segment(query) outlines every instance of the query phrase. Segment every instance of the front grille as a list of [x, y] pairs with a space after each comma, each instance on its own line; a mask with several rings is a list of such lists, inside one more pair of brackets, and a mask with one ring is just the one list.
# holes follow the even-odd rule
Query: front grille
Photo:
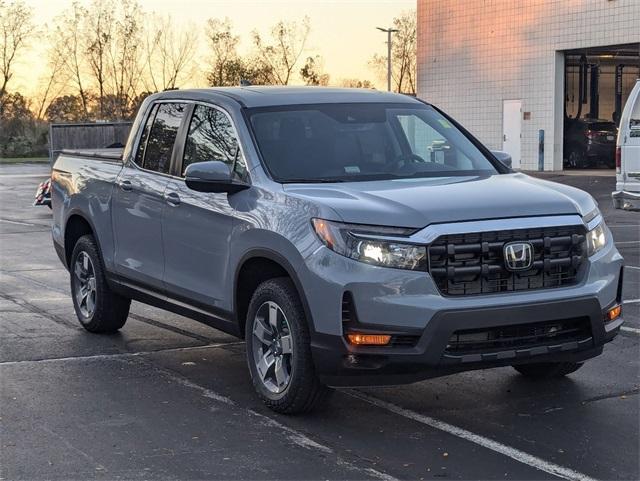
[[588, 316], [557, 321], [551, 321], [489, 328], [462, 330], [454, 332], [450, 338], [444, 353], [459, 355], [489, 352], [494, 352], [518, 349], [523, 349], [542, 345], [559, 344], [591, 338], [590, 322]]
[[[584, 249], [585, 235], [584, 227], [579, 226], [558, 227], [485, 232], [439, 236], [429, 247], [429, 271], [441, 293], [445, 295], [454, 296], [495, 293], [559, 287], [572, 285], [578, 282], [579, 268], [585, 257]], [[533, 250], [533, 261], [531, 269], [513, 272], [506, 269], [503, 250], [505, 244], [514, 241], [525, 241], [531, 243]]]

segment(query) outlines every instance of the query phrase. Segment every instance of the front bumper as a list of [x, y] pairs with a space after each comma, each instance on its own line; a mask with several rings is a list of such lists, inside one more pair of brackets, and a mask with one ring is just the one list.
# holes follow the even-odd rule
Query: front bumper
[[621, 190], [623, 191], [616, 191], [612, 193], [612, 197], [614, 208], [618, 209], [633, 210], [640, 210], [640, 192], [635, 192], [627, 191]]
[[[414, 347], [404, 348], [386, 347], [382, 348], [356, 347], [347, 344], [341, 336], [317, 336], [313, 344], [313, 354], [316, 367], [323, 382], [332, 386], [365, 386], [403, 384], [463, 371], [534, 362], [580, 362], [601, 354], [604, 344], [616, 336], [622, 323], [622, 317], [607, 323], [603, 322], [603, 312], [597, 297], [583, 297], [564, 301], [546, 302], [470, 310], [466, 309], [439, 312], [431, 320]], [[446, 351], [453, 332], [471, 327], [477, 329], [564, 320], [582, 318], [588, 327], [589, 335], [522, 347], [502, 348], [460, 355]]]

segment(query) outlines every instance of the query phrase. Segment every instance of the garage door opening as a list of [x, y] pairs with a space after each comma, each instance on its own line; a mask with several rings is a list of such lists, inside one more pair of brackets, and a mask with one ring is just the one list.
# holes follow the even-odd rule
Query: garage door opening
[[615, 168], [615, 149], [618, 126], [621, 112], [635, 82], [640, 76], [640, 43], [628, 44], [565, 51], [564, 88], [563, 167], [576, 169], [593, 168]]

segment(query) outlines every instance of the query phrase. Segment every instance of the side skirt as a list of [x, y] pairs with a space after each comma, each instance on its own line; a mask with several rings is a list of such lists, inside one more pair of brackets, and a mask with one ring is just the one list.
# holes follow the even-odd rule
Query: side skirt
[[235, 320], [233, 313], [226, 311], [205, 306], [196, 306], [182, 300], [172, 298], [154, 289], [134, 283], [112, 274], [108, 274], [108, 281], [111, 288], [119, 294], [137, 301], [175, 313], [202, 323], [231, 335], [238, 337], [242, 337], [238, 324]]

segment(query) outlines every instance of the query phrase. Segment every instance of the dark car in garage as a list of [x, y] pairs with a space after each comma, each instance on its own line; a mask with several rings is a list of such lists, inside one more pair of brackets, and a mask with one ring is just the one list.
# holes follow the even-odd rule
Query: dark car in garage
[[585, 118], [587, 119], [568, 119], [565, 123], [564, 148], [564, 168], [615, 167], [615, 155], [617, 128], [615, 123], [607, 120]]

